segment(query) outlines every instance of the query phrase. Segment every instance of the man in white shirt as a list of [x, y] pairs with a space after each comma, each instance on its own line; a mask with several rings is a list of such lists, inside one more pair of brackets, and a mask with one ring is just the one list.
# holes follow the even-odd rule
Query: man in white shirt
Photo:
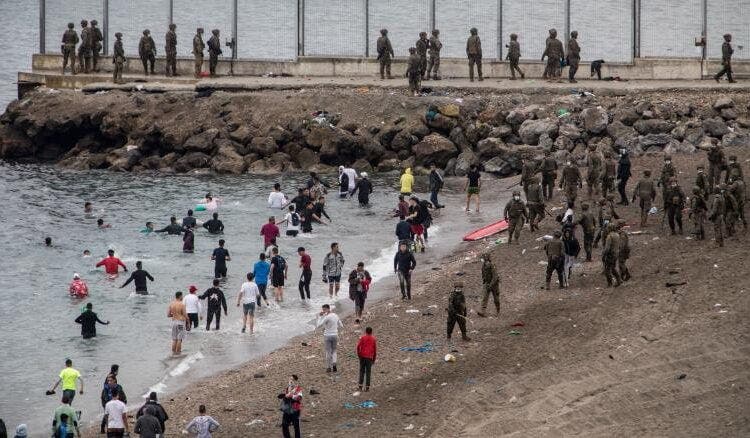
[[120, 396], [119, 391], [116, 389], [112, 391], [112, 400], [106, 403], [105, 408], [105, 415], [108, 419], [106, 432], [108, 437], [120, 438], [124, 436], [124, 433], [129, 433], [128, 423], [126, 413], [126, 406], [123, 402], [119, 400]]
[[301, 223], [301, 218], [294, 205], [289, 205], [287, 213], [282, 221], [276, 223], [277, 227], [278, 226], [286, 222], [286, 236], [292, 237], [296, 237], [298, 235]]
[[323, 327], [324, 343], [327, 373], [333, 372], [337, 372], [337, 355], [338, 327], [344, 327], [338, 316], [332, 312], [328, 304], [324, 304], [318, 318], [317, 323], [318, 327]]
[[356, 181], [358, 176], [356, 171], [352, 168], [345, 168], [344, 167], [343, 172], [344, 173], [348, 176], [349, 192], [351, 194], [355, 188], [356, 184]]
[[283, 209], [288, 202], [287, 197], [281, 191], [281, 187], [279, 183], [275, 183], [274, 186], [274, 190], [269, 194], [268, 203], [268, 208], [279, 209]]
[[200, 300], [196, 294], [197, 288], [193, 284], [189, 288], [189, 294], [183, 298], [183, 302], [185, 306], [188, 319], [186, 323], [186, 331], [190, 331], [192, 327], [197, 329], [199, 321], [199, 316], [201, 312], [201, 305]]
[[254, 281], [254, 273], [247, 273], [247, 280], [249, 281], [243, 283], [241, 286], [237, 301], [238, 308], [242, 302], [243, 309], [243, 327], [241, 331], [242, 333], [246, 333], [246, 327], [249, 325], [250, 334], [253, 334], [254, 324], [254, 314], [256, 305], [256, 301], [259, 294], [259, 290], [258, 287]]

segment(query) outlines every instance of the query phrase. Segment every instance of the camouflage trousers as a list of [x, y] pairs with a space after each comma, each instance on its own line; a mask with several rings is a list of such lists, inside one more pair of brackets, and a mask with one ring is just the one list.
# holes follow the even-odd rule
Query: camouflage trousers
[[203, 61], [203, 55], [202, 53], [200, 54], [194, 54], [194, 73], [195, 77], [199, 77], [201, 76]]
[[121, 83], [122, 81], [122, 75], [124, 64], [124, 59], [122, 58], [118, 58], [114, 60], [113, 81], [115, 83]]
[[603, 263], [604, 267], [604, 273], [607, 280], [608, 285], [612, 286], [614, 280], [615, 287], [621, 285], [621, 280], [620, 273], [617, 269], [617, 264], [618, 258], [616, 255], [609, 253], [611, 254], [604, 254], [602, 258]]
[[440, 59], [440, 55], [431, 55], [430, 57], [429, 64], [427, 70], [427, 75], [432, 74], [432, 79], [438, 79], [439, 77]]
[[484, 312], [487, 308], [488, 303], [490, 294], [492, 295], [496, 310], [499, 314], [500, 309], [499, 288], [499, 284], [495, 283], [491, 285], [485, 284], [483, 286], [483, 296], [481, 304], [482, 312]]
[[95, 72], [99, 71], [99, 65], [100, 56], [102, 48], [101, 44], [98, 44], [94, 47], [93, 52], [93, 58], [92, 56], [93, 63], [92, 67]]
[[516, 72], [522, 77], [520, 78], [524, 78], [525, 76], [522, 70], [520, 69], [519, 64], [519, 59], [509, 59], [509, 66], [511, 77], [511, 79], [516, 79]]
[[714, 237], [715, 241], [718, 246], [723, 247], [723, 237], [724, 216], [718, 216], [713, 218], [714, 232]]
[[715, 186], [721, 182], [722, 164], [720, 163], [709, 163], [708, 176], [709, 183], [710, 185], [709, 189], [709, 193], [713, 190]]
[[457, 323], [464, 338], [467, 337], [466, 322], [466, 315], [464, 314], [449, 311], [448, 315], [447, 324], [447, 337], [450, 338], [456, 324]]
[[482, 60], [481, 56], [477, 55], [468, 55], [469, 75], [471, 81], [475, 80], [474, 79], [474, 67], [476, 64], [477, 73], [480, 80], [484, 79], [483, 78], [482, 67]]
[[587, 186], [588, 196], [591, 197], [593, 192], [594, 196], [599, 194], [599, 187], [601, 182], [600, 175], [598, 171], [593, 171], [588, 173], [587, 178]]
[[384, 55], [379, 58], [380, 70], [380, 74], [382, 80], [386, 77], [391, 78], [391, 57], [388, 55]]
[[529, 222], [531, 230], [533, 231], [538, 228], [538, 224], [543, 220], [545, 215], [544, 204], [539, 203], [529, 202], [527, 205], [529, 213]]
[[425, 78], [429, 79], [430, 78], [425, 76], [425, 75], [427, 71], [427, 59], [426, 55], [420, 57], [420, 74], [422, 79], [426, 79]]
[[595, 232], [588, 232], [584, 230], [583, 235], [584, 245], [584, 250], [586, 254], [586, 261], [592, 261], [592, 252], [593, 244], [595, 237]]
[[560, 60], [558, 58], [554, 58], [548, 57], [547, 61], [543, 75], [543, 78], [548, 79], [556, 79], [561, 77], [562, 71], [560, 64]]
[[410, 92], [414, 93], [418, 93], [421, 88], [421, 72], [418, 71], [414, 72], [410, 72], [408, 76], [409, 84], [409, 88]]
[[567, 201], [572, 202], [574, 203], [576, 200], [578, 192], [578, 186], [573, 184], [569, 184], [565, 186], [565, 196]]
[[78, 60], [80, 69], [85, 73], [89, 73], [91, 71], [92, 57], [92, 52], [91, 48], [87, 48], [80, 46], [78, 50]]
[[71, 73], [76, 74], [75, 66], [76, 64], [76, 58], [75, 47], [64, 47], [62, 52], [63, 56], [63, 74], [68, 63], [68, 60], [70, 60], [71, 68]]
[[166, 51], [166, 76], [176, 76], [176, 55], [177, 57], [176, 51]]
[[619, 273], [621, 277], [622, 281], [628, 281], [631, 277], [629, 270], [627, 266], [627, 258], [622, 255], [620, 255], [618, 259], [618, 265]]
[[546, 173], [542, 172], [542, 185], [543, 193], [544, 197], [548, 200], [552, 198], [554, 189], [555, 182], [557, 177], [557, 173]]
[[524, 224], [524, 217], [522, 216], [516, 218], [510, 217], [508, 221], [509, 222], [508, 233], [508, 243], [510, 244], [514, 238], [518, 242], [520, 235], [522, 229]]
[[602, 197], [606, 198], [608, 193], [610, 192], [614, 192], [615, 188], [614, 178], [610, 177], [606, 177], [602, 178], [601, 186], [602, 192]]
[[702, 211], [698, 212], [692, 212], [693, 233], [698, 240], [705, 240], [705, 229], [704, 225], [706, 217], [705, 212]]
[[645, 199], [641, 198], [640, 200], [641, 222], [640, 226], [645, 227], [647, 223], [649, 211], [651, 210], [652, 206], [652, 199]]

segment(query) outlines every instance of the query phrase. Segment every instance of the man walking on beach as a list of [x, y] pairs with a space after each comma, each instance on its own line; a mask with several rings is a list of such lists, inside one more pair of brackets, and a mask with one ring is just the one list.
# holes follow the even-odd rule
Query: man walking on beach
[[330, 305], [324, 304], [318, 318], [317, 323], [318, 327], [323, 327], [324, 333], [323, 332], [326, 366], [326, 373], [337, 372], [337, 354], [338, 332], [339, 327], [344, 327], [337, 314], [331, 312]]
[[207, 319], [206, 331], [209, 331], [211, 323], [214, 317], [216, 318], [215, 330], [219, 330], [220, 328], [221, 309], [223, 308], [225, 316], [227, 316], [227, 308], [225, 295], [222, 290], [218, 287], [220, 282], [219, 279], [213, 279], [213, 286], [205, 291], [204, 294], [199, 297], [201, 299], [207, 299]]
[[182, 343], [185, 335], [185, 326], [187, 318], [185, 306], [182, 300], [183, 293], [179, 291], [175, 293], [175, 299], [170, 304], [168, 308], [167, 317], [172, 319], [171, 331], [172, 337], [172, 354], [177, 355], [181, 354]]
[[377, 341], [373, 334], [372, 326], [365, 329], [365, 334], [358, 341], [356, 349], [360, 364], [359, 375], [359, 391], [363, 391], [363, 383], [365, 392], [369, 391], [371, 380], [371, 374], [372, 366], [376, 360], [377, 350]]
[[298, 376], [293, 374], [290, 378], [288, 385], [284, 393], [278, 395], [282, 402], [282, 433], [284, 438], [291, 438], [289, 427], [293, 427], [295, 438], [301, 438], [300, 419], [302, 404], [303, 390], [299, 382]]
[[416, 266], [416, 261], [413, 254], [407, 249], [407, 244], [403, 242], [399, 244], [399, 249], [394, 258], [394, 270], [397, 276], [402, 296], [402, 300], [411, 300], [411, 273]]
[[327, 280], [329, 287], [329, 299], [337, 299], [340, 288], [340, 284], [343, 268], [345, 261], [343, 256], [339, 249], [338, 243], [335, 242], [331, 244], [331, 250], [325, 257], [323, 263], [323, 277]]
[[71, 405], [76, 393], [76, 382], [80, 383], [80, 388], [79, 393], [83, 395], [83, 381], [80, 372], [72, 367], [72, 359], [66, 359], [65, 363], [65, 367], [59, 374], [59, 378], [53, 387], [47, 393], [47, 395], [52, 395], [57, 387], [62, 384], [63, 397], [67, 398], [69, 404]]
[[490, 294], [492, 294], [496, 310], [498, 316], [500, 311], [499, 288], [499, 277], [496, 268], [492, 262], [490, 253], [486, 253], [482, 255], [482, 269], [483, 295], [481, 307], [481, 311], [476, 314], [481, 317], [486, 317], [486, 312]]
[[466, 212], [470, 212], [470, 205], [472, 197], [476, 196], [476, 211], [478, 214], [480, 206], [481, 175], [476, 164], [472, 164], [469, 169], [466, 175], [467, 179], [465, 187], [465, 192], [467, 193], [466, 208]]
[[355, 322], [359, 324], [362, 315], [369, 288], [372, 278], [369, 272], [364, 269], [364, 262], [359, 262], [356, 269], [351, 272], [348, 277], [350, 298], [355, 302]]

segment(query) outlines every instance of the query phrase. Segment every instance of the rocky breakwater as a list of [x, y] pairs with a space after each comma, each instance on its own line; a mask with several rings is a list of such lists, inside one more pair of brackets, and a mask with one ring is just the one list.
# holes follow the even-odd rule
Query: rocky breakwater
[[0, 159], [24, 162], [53, 162], [62, 167], [81, 170], [106, 169], [117, 171], [157, 171], [173, 173], [201, 172], [271, 174], [300, 170], [333, 171], [337, 165], [351, 165], [361, 171], [389, 171], [411, 166], [419, 175], [433, 162], [449, 175], [464, 176], [471, 164], [479, 164], [485, 171], [502, 177], [520, 173], [522, 158], [540, 158], [544, 150], [552, 150], [559, 159], [584, 161], [586, 146], [595, 145], [604, 151], [626, 149], [635, 155], [646, 153], [691, 153], [714, 144], [745, 146], [750, 145], [748, 96], [685, 92], [596, 97], [584, 94], [553, 95], [544, 93], [483, 95], [455, 92], [448, 96], [411, 98], [384, 90], [361, 92], [353, 89], [271, 91], [251, 93], [224, 93], [202, 94], [183, 92], [152, 94], [113, 91], [88, 95], [78, 92], [41, 89], [10, 105], [0, 119]]

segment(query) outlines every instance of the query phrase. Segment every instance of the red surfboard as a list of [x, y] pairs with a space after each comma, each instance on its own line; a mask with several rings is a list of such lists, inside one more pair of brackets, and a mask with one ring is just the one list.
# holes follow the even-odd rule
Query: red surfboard
[[502, 220], [473, 231], [468, 234], [464, 236], [463, 241], [474, 241], [482, 239], [493, 235], [499, 233], [508, 229], [508, 222], [505, 220]]

